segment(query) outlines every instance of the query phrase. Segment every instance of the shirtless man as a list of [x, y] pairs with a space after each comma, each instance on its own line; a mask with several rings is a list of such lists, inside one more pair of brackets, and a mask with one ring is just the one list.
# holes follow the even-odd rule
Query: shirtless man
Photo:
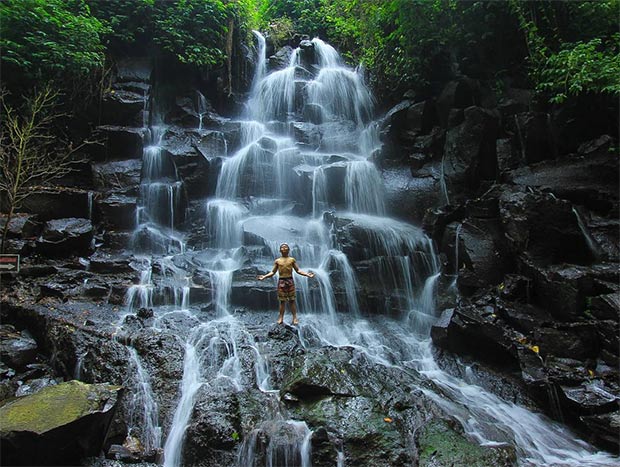
[[279, 317], [277, 323], [282, 325], [284, 316], [286, 303], [288, 302], [293, 318], [292, 324], [296, 326], [299, 322], [297, 318], [297, 312], [295, 298], [296, 298], [295, 287], [293, 277], [293, 270], [298, 274], [306, 277], [313, 278], [315, 274], [311, 272], [307, 273], [299, 269], [295, 259], [289, 256], [290, 247], [285, 243], [280, 246], [281, 257], [276, 259], [272, 271], [266, 274], [257, 277], [260, 281], [273, 276], [278, 272], [279, 276], [277, 289], [278, 293], [278, 299], [280, 303], [279, 308]]

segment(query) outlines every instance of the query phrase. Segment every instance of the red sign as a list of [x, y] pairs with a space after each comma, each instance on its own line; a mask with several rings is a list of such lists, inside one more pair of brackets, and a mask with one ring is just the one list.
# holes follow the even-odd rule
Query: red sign
[[0, 255], [0, 272], [19, 272], [20, 264], [20, 255], [8, 254], [4, 255]]

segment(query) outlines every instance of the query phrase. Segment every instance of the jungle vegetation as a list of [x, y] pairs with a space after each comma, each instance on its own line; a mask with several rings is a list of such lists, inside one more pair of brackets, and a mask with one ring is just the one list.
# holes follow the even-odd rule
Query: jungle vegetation
[[[259, 29], [270, 35], [275, 45], [282, 45], [299, 33], [320, 37], [332, 43], [354, 64], [362, 63], [369, 73], [372, 85], [395, 96], [411, 89], [422, 92], [431, 85], [438, 66], [451, 66], [501, 83], [504, 76], [524, 76], [531, 87], [553, 102], [561, 102], [573, 96], [590, 93], [616, 94], [620, 93], [619, 0], [565, 1], [368, 0], [6, 0], [0, 4], [0, 42], [3, 87], [17, 93], [52, 82], [62, 91], [75, 98], [77, 90], [91, 94], [105, 71], [106, 56], [138, 50], [169, 56], [180, 62], [210, 69], [222, 66], [225, 61], [227, 36], [231, 28], [250, 40], [250, 29]], [[95, 84], [84, 89], [86, 83]]]

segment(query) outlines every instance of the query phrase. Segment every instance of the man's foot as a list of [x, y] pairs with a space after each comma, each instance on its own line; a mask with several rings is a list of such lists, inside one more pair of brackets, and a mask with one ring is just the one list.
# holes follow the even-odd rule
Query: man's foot
[[299, 324], [299, 320], [298, 319], [294, 319], [292, 322], [293, 325], [297, 325]]
[[283, 319], [281, 318], [277, 320], [277, 324], [279, 325], [283, 324]]

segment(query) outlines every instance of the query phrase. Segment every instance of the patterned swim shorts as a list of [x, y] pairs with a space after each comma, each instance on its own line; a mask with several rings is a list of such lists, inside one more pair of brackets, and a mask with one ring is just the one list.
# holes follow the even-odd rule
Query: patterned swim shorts
[[278, 293], [278, 300], [282, 302], [295, 301], [296, 296], [295, 287], [294, 281], [292, 277], [287, 278], [279, 278], [278, 281], [277, 291]]

